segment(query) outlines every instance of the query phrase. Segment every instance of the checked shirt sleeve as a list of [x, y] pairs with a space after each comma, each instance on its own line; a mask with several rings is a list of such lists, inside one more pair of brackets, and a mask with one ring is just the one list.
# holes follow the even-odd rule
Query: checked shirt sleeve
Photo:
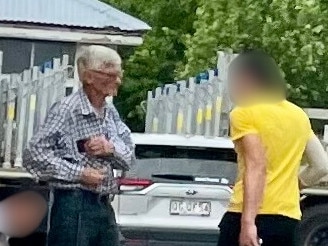
[[113, 106], [113, 116], [117, 129], [117, 135], [112, 139], [111, 140], [114, 146], [115, 151], [114, 154], [114, 168], [121, 169], [125, 171], [128, 171], [131, 167], [133, 162], [134, 156], [134, 145], [131, 136], [131, 132], [129, 128], [122, 122], [116, 109]]
[[23, 155], [23, 164], [27, 171], [28, 171], [38, 179], [48, 181], [60, 180], [66, 182], [73, 183], [78, 181], [83, 168], [65, 160], [56, 154], [56, 147], [65, 126], [65, 115], [60, 113], [59, 106], [55, 104], [51, 109], [44, 123], [30, 141]]

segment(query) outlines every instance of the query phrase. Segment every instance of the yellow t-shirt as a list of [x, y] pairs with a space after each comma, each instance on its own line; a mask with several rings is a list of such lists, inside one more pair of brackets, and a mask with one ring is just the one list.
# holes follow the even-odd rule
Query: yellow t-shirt
[[[307, 142], [313, 133], [309, 119], [303, 110], [290, 102], [285, 100], [277, 103], [257, 104], [245, 107], [237, 107], [230, 113], [231, 137], [233, 141], [237, 140], [248, 134], [258, 134], [265, 148], [267, 161], [266, 184], [264, 191], [263, 203], [260, 207], [259, 214], [282, 215], [299, 220], [301, 218], [300, 203], [299, 205], [300, 196], [298, 182], [298, 176], [301, 159]], [[232, 212], [242, 212], [243, 206], [243, 176], [245, 168], [242, 154], [237, 145], [235, 146], [238, 157], [238, 175], [228, 210]]]

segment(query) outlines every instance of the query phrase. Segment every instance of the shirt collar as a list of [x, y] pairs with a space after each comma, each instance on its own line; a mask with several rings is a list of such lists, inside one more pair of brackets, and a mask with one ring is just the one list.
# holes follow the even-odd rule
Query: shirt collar
[[[80, 88], [79, 91], [81, 110], [82, 114], [85, 115], [96, 114], [94, 107], [91, 104], [86, 94], [83, 90], [83, 88]], [[108, 111], [109, 109], [110, 108], [108, 103], [106, 102], [104, 102], [104, 105], [105, 111]]]

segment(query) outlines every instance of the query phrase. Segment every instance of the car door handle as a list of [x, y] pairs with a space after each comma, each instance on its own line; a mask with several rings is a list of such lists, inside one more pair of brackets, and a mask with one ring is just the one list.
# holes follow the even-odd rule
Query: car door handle
[[186, 195], [196, 195], [198, 192], [194, 190], [188, 190], [186, 193]]

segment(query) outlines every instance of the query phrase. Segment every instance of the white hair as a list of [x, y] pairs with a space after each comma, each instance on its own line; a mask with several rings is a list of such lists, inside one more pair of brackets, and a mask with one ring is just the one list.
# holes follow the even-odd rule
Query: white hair
[[80, 54], [78, 56], [77, 63], [79, 75], [81, 78], [81, 74], [86, 68], [98, 70], [99, 69], [105, 64], [121, 65], [121, 58], [117, 52], [111, 48], [99, 45], [89, 45], [91, 46], [87, 46], [81, 47], [81, 49]]

